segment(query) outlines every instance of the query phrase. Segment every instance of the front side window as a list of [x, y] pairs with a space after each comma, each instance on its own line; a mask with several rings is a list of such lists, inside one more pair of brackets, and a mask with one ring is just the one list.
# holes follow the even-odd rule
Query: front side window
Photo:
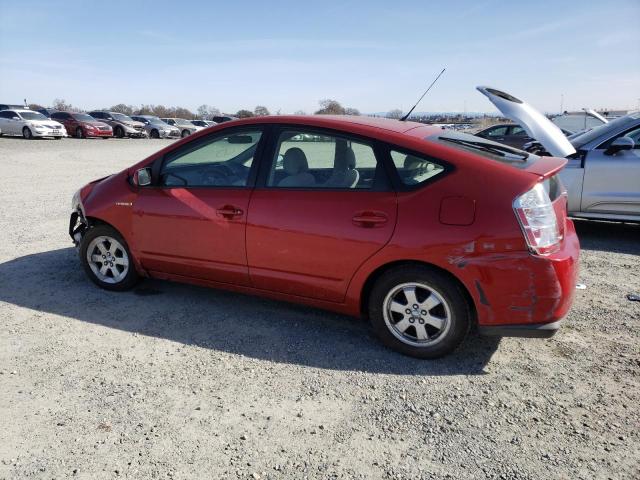
[[260, 129], [251, 130], [222, 134], [208, 140], [169, 156], [163, 165], [160, 174], [160, 182], [161, 186], [176, 187], [244, 187], [248, 185], [249, 174], [262, 133]]
[[444, 172], [444, 167], [431, 158], [423, 155], [419, 155], [411, 153], [405, 153], [395, 150], [391, 150], [390, 154], [402, 183], [408, 186], [420, 184]]
[[500, 127], [497, 127], [490, 130], [485, 133], [486, 136], [491, 137], [498, 137], [505, 136], [507, 132], [508, 127], [504, 126]]
[[298, 130], [288, 130], [282, 132], [279, 137], [275, 156], [267, 183], [269, 187], [327, 189], [371, 189], [373, 186], [377, 163], [373, 148], [369, 144], [346, 137], [326, 135]]

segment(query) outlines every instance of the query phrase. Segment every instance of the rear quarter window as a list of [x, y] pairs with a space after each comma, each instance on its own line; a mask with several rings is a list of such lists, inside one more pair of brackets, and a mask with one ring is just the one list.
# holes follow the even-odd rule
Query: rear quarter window
[[445, 171], [445, 167], [432, 158], [421, 154], [402, 152], [398, 150], [390, 149], [390, 155], [399, 177], [402, 184], [406, 186], [412, 186], [421, 184], [441, 174]]

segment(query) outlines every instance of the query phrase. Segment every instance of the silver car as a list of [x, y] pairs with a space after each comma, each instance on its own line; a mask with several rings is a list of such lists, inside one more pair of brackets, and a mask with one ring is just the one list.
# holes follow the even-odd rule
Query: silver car
[[177, 118], [161, 118], [162, 121], [181, 130], [181, 136], [184, 137], [196, 132], [197, 131], [202, 129], [202, 127], [197, 126], [185, 119]]
[[177, 138], [181, 136], [181, 131], [177, 128], [170, 125], [162, 121], [159, 117], [150, 115], [138, 115], [130, 117], [136, 121], [144, 124], [144, 129], [150, 138]]
[[568, 209], [571, 216], [584, 218], [626, 221], [640, 221], [640, 112], [631, 113], [568, 139], [562, 133], [559, 128], [531, 106], [507, 93], [487, 87], [477, 87], [503, 114], [523, 127], [531, 137], [536, 139], [550, 155], [568, 158], [567, 166], [558, 173], [568, 192]]

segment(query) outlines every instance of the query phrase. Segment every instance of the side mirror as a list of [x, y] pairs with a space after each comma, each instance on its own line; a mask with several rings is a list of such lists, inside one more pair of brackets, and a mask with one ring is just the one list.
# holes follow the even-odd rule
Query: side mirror
[[136, 171], [133, 176], [133, 184], [137, 186], [147, 186], [152, 183], [151, 168], [143, 168]]
[[622, 136], [615, 139], [606, 150], [604, 153], [607, 155], [613, 155], [621, 151], [628, 150], [632, 150], [635, 148], [635, 144], [634, 140], [628, 137]]
[[20, 120], [20, 117], [18, 116], [14, 116], [13, 115], [12, 120]]

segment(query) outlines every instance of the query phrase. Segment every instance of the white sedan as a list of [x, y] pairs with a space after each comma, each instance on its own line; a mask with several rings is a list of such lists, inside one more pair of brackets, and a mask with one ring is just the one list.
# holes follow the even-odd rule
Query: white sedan
[[40, 113], [31, 110], [21, 109], [14, 109], [0, 111], [0, 129], [3, 135], [20, 135], [27, 139], [32, 139], [36, 137], [53, 137], [57, 139], [67, 136], [66, 131], [63, 125], [46, 117]]

